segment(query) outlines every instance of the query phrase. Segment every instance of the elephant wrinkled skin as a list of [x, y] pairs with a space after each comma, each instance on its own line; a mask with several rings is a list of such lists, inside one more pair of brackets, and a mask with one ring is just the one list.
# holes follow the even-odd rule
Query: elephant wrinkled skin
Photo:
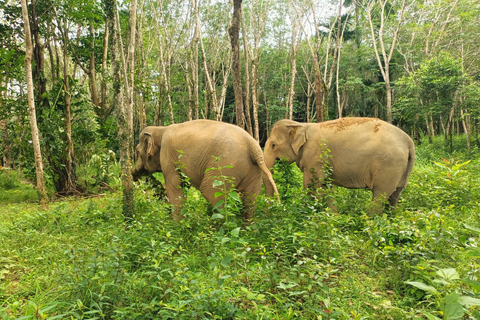
[[182, 177], [187, 177], [190, 184], [199, 190], [206, 199], [214, 206], [223, 196], [215, 197], [215, 193], [222, 190], [214, 186], [214, 180], [222, 180], [221, 175], [233, 180], [234, 187], [241, 193], [244, 206], [244, 220], [249, 221], [253, 218], [256, 196], [261, 192], [262, 174], [267, 189], [279, 196], [270, 171], [265, 164], [262, 151], [259, 145], [246, 131], [239, 127], [231, 124], [209, 120], [194, 120], [164, 127], [156, 127], [152, 126], [144, 128], [140, 134], [140, 139], [136, 149], [138, 161], [132, 173], [135, 181], [142, 175], [155, 172], [163, 172], [167, 195], [173, 207], [173, 219], [178, 220], [183, 218], [180, 212], [183, 200]]
[[274, 126], [266, 143], [264, 151], [265, 162], [268, 168], [273, 167], [275, 161], [282, 158], [296, 163], [303, 173], [303, 182], [305, 190], [312, 182], [316, 188], [323, 182], [324, 170], [324, 163], [322, 155], [329, 148], [328, 160], [331, 171], [331, 178], [334, 185], [355, 189], [368, 188], [373, 192], [373, 202], [377, 202], [384, 196], [390, 206], [395, 206], [402, 191], [405, 188], [415, 160], [415, 150], [413, 141], [407, 134], [397, 127], [376, 118], [351, 117], [318, 123], [301, 123], [289, 120], [280, 120]]

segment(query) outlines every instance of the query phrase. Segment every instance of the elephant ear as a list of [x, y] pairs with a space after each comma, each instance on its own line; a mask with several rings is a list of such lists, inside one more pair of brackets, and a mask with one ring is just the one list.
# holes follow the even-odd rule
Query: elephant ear
[[300, 125], [289, 125], [288, 128], [289, 128], [290, 142], [293, 150], [296, 155], [298, 155], [300, 148], [305, 144], [308, 139], [308, 137], [305, 126]]
[[147, 132], [144, 133], [145, 137], [145, 141], [147, 145], [147, 153], [149, 156], [153, 156], [154, 155], [153, 146], [154, 148], [154, 143], [153, 138], [151, 134]]

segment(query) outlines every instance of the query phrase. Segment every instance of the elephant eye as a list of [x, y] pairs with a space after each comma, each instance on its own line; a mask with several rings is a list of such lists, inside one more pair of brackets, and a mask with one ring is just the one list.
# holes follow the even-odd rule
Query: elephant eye
[[276, 146], [275, 143], [272, 143], [272, 148], [273, 150]]

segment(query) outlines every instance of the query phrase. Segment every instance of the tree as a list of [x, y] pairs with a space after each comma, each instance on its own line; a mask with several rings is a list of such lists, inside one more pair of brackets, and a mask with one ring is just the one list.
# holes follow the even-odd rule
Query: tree
[[[399, 14], [394, 6], [397, 3], [386, 0], [370, 0], [365, 7], [369, 24], [372, 41], [377, 62], [385, 82], [386, 95], [387, 119], [389, 123], [392, 123], [392, 105], [393, 101], [392, 92], [392, 87], [390, 75], [390, 63], [392, 59], [405, 11], [406, 7], [406, 0], [401, 0], [399, 11]], [[387, 49], [386, 40], [386, 36], [384, 31], [386, 27], [386, 23], [388, 19], [394, 19], [391, 17], [399, 17], [393, 33], [389, 50]], [[378, 14], [380, 20], [374, 22], [374, 17], [372, 13], [378, 3], [380, 11]], [[378, 30], [375, 30], [374, 23], [378, 24]]]
[[28, 9], [26, 0], [21, 1], [25, 35], [25, 43], [26, 47], [25, 58], [25, 66], [27, 83], [29, 115], [32, 138], [32, 142], [34, 150], [37, 182], [36, 183], [42, 205], [45, 206], [48, 199], [45, 187], [42, 156], [40, 147], [39, 134], [36, 118], [34, 95], [34, 87], [32, 73], [32, 62], [33, 44], [32, 46], [30, 27], [28, 13]]
[[231, 41], [232, 50], [233, 56], [233, 78], [235, 97], [235, 103], [236, 121], [237, 125], [243, 128], [245, 124], [243, 108], [243, 101], [242, 86], [240, 64], [239, 32], [240, 27], [242, 4], [242, 0], [234, 0], [234, 10], [233, 14], [232, 23], [229, 29], [229, 33]]
[[[434, 132], [430, 126], [429, 119], [435, 120], [437, 124], [441, 127], [445, 136], [445, 141], [448, 141], [451, 151], [453, 151], [452, 137], [453, 133], [454, 116], [461, 114], [458, 110], [458, 104], [455, 100], [458, 92], [462, 85], [465, 81], [465, 77], [462, 71], [462, 64], [460, 59], [455, 59], [449, 53], [442, 52], [437, 56], [425, 61], [417, 71], [401, 79], [398, 83], [403, 87], [399, 101], [413, 110], [409, 114], [422, 113], [425, 115], [425, 119], [429, 133], [431, 134]], [[417, 108], [418, 100], [421, 104], [421, 109]]]

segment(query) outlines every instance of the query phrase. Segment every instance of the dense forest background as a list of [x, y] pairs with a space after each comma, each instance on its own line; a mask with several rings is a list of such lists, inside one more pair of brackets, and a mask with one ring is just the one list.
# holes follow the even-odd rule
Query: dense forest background
[[[300, 121], [322, 121], [347, 116], [378, 117], [398, 125], [418, 141], [424, 136], [444, 135], [451, 144], [453, 134], [465, 133], [468, 150], [472, 140], [478, 148], [480, 84], [480, 63], [478, 46], [480, 6], [476, 0], [420, 1], [416, 0], [296, 1], [238, 1], [241, 10], [234, 11], [233, 1], [138, 1], [118, 3], [114, 1], [63, 1], [39, 0], [28, 3], [28, 16], [31, 32], [34, 93], [41, 148], [45, 170], [47, 189], [60, 194], [71, 194], [88, 188], [88, 181], [76, 182], [76, 171], [89, 162], [108, 158], [115, 152], [119, 158], [121, 128], [128, 128], [127, 149], [133, 149], [135, 135], [146, 125], [166, 125], [198, 118], [216, 119], [240, 124], [262, 144], [266, 140], [269, 129], [277, 119], [290, 118]], [[0, 165], [14, 168], [34, 178], [34, 160], [27, 102], [27, 86], [25, 78], [25, 31], [20, 5], [12, 0], [0, 3]], [[232, 49], [232, 20], [238, 28], [238, 53]], [[235, 93], [235, 65], [238, 69], [240, 89]]]

